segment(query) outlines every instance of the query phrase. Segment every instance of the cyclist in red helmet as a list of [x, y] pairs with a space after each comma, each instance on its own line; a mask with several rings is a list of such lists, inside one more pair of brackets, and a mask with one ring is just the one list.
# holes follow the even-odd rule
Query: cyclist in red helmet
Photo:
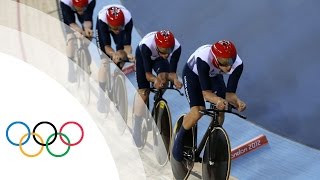
[[[172, 32], [165, 30], [161, 30], [163, 31], [151, 32], [142, 38], [136, 50], [136, 76], [138, 87], [138, 93], [141, 97], [144, 102], [146, 102], [149, 96], [150, 81], [154, 86], [157, 90], [166, 86], [168, 80], [174, 83], [175, 87], [180, 89], [182, 87], [182, 83], [178, 79], [176, 72], [178, 63], [181, 53], [181, 48], [180, 44], [174, 36]], [[143, 112], [143, 102], [134, 105], [135, 107], [135, 122], [134, 133], [139, 133], [141, 127]], [[139, 146], [140, 142], [140, 138], [135, 139], [137, 145]], [[157, 75], [152, 74], [153, 69]], [[134, 138], [140, 135], [134, 134]]]
[[[132, 55], [131, 36], [132, 36], [133, 22], [131, 14], [124, 6], [116, 4], [112, 4], [104, 7], [100, 11], [98, 15], [96, 27], [97, 41], [98, 48], [100, 53], [101, 61], [99, 72], [98, 76], [100, 89], [99, 94], [99, 99], [97, 105], [97, 109], [102, 113], [106, 110], [105, 105], [106, 105], [104, 95], [106, 84], [106, 80], [107, 62], [107, 56], [121, 69], [122, 69], [126, 60], [135, 61], [135, 57]], [[115, 49], [111, 46], [111, 36], [114, 41]]]
[[[177, 161], [181, 161], [183, 158], [183, 138], [186, 131], [192, 128], [195, 124], [202, 116], [198, 111], [205, 109], [205, 100], [215, 104], [217, 109], [222, 110], [227, 108], [229, 103], [236, 107], [239, 112], [246, 110], [246, 104], [241, 100], [240, 100], [236, 94], [238, 83], [243, 70], [243, 63], [237, 53], [235, 46], [231, 41], [222, 40], [210, 45], [204, 45], [198, 48], [189, 58], [183, 70], [182, 76], [187, 100], [188, 100], [190, 107], [190, 111], [184, 116], [183, 123], [175, 138], [173, 149], [173, 156]], [[224, 118], [224, 114], [220, 112], [218, 119], [220, 124], [223, 124]], [[227, 86], [224, 81], [223, 75], [229, 75]]]
[[[92, 19], [94, 8], [95, 8], [96, 0], [60, 0], [60, 5], [63, 22], [69, 27], [65, 27], [66, 35], [67, 42], [68, 42], [66, 51], [68, 58], [74, 61], [74, 45], [73, 47], [74, 41], [68, 39], [72, 39], [76, 33], [79, 37], [84, 36], [88, 38], [89, 40], [93, 36], [92, 23]], [[75, 82], [76, 80], [75, 74], [75, 70], [71, 61], [69, 61], [69, 71], [68, 78], [70, 82]], [[81, 24], [80, 26], [76, 22], [76, 16]]]

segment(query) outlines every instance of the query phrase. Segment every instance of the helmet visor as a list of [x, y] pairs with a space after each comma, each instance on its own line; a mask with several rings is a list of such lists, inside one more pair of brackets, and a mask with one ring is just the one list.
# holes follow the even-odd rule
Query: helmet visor
[[115, 26], [107, 25], [109, 26], [109, 30], [112, 31], [120, 31], [124, 30], [124, 26]]
[[225, 67], [232, 66], [234, 62], [234, 59], [230, 58], [217, 58], [217, 63], [218, 61], [219, 66]]
[[74, 6], [73, 5], [73, 10], [79, 13], [83, 13], [87, 10], [87, 6], [82, 7]]
[[157, 47], [157, 51], [159, 54], [166, 55], [172, 53], [173, 49], [174, 48], [163, 48]]

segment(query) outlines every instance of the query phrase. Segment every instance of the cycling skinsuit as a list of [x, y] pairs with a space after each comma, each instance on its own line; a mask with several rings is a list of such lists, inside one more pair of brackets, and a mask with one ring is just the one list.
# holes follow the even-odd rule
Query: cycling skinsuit
[[[218, 97], [225, 98], [226, 92], [231, 92], [235, 93], [237, 88], [238, 82], [242, 73], [243, 69], [243, 63], [239, 56], [237, 56], [235, 61], [232, 66], [230, 71], [228, 73], [224, 73], [218, 68], [213, 65], [212, 60], [214, 56], [211, 52], [211, 45], [205, 45], [198, 48], [189, 58], [183, 70], [182, 74], [186, 97], [191, 107], [196, 106], [205, 106], [204, 97], [203, 99], [202, 91], [208, 90], [212, 90]], [[229, 77], [226, 86], [223, 75], [228, 75]]]
[[162, 58], [163, 57], [159, 56], [155, 42], [155, 36], [156, 32], [150, 32], [150, 33], [143, 37], [138, 46], [136, 49], [136, 77], [138, 85], [138, 88], [141, 89], [150, 88], [150, 84], [146, 78], [146, 77], [145, 73], [148, 72], [152, 73], [152, 70], [154, 70], [156, 74], [163, 73], [161, 72], [175, 73], [177, 68], [178, 63], [181, 53], [181, 47], [179, 42], [175, 38], [175, 45], [167, 60]]
[[[84, 12], [82, 15], [79, 15], [75, 9], [72, 4], [72, 0], [62, 0], [60, 1], [60, 5], [63, 21], [66, 25], [70, 26], [70, 24], [75, 23], [76, 23], [76, 16], [81, 24], [83, 24], [84, 21], [91, 21], [92, 23], [92, 19], [94, 8], [95, 8], [96, 0], [89, 0], [88, 3], [89, 3]], [[65, 27], [65, 30], [67, 34], [74, 32], [68, 27]]]
[[[105, 54], [106, 54], [105, 50], [105, 46], [107, 45], [111, 46], [111, 35], [116, 45], [116, 50], [123, 50], [125, 45], [131, 45], [131, 38], [133, 26], [133, 22], [132, 20], [131, 13], [124, 7], [120, 5], [114, 4], [112, 5], [105, 6], [102, 10], [100, 10], [98, 15], [96, 27], [97, 43], [99, 51], [101, 57]], [[119, 34], [116, 34], [112, 32], [109, 28], [106, 18], [107, 10], [111, 7], [117, 7], [121, 9], [124, 15], [125, 19], [124, 27], [122, 29]]]

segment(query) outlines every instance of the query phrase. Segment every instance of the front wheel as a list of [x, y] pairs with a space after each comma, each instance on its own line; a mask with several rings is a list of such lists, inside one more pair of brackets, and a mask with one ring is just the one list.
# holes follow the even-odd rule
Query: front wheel
[[[183, 153], [188, 156], [190, 157], [188, 158], [184, 158], [181, 162], [174, 160], [176, 159], [172, 156], [170, 159], [173, 174], [176, 180], [186, 180], [189, 176], [191, 172], [194, 165], [193, 157], [194, 141], [195, 130], [192, 127], [192, 130], [186, 132], [184, 138], [184, 148]], [[184, 115], [182, 115], [178, 120], [175, 125], [173, 131], [172, 139], [171, 140], [170, 152], [172, 155], [172, 150], [177, 132], [178, 132], [182, 124]]]
[[225, 130], [221, 127], [215, 127], [210, 134], [210, 137], [208, 137], [206, 143], [203, 157], [202, 168], [202, 179], [207, 180], [227, 180], [229, 179], [231, 164], [231, 148], [229, 139], [227, 134]]
[[153, 145], [154, 151], [157, 161], [158, 162], [160, 166], [164, 166], [168, 161], [169, 159], [170, 149], [169, 151], [170, 142], [172, 131], [172, 124], [170, 111], [166, 101], [162, 99], [162, 100], [158, 101], [156, 104], [154, 111], [154, 115], [153, 115], [155, 123], [153, 125]]

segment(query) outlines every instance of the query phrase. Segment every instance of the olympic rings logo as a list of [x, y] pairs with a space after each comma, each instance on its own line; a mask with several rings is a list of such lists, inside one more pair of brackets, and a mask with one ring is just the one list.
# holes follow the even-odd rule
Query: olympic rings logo
[[[29, 127], [26, 123], [20, 121], [16, 121], [14, 122], [13, 122], [7, 127], [6, 132], [6, 137], [9, 143], [15, 146], [19, 146], [19, 148], [22, 154], [28, 157], [35, 157], [41, 154], [44, 148], [45, 145], [46, 149], [51, 156], [58, 157], [62, 157], [66, 155], [70, 151], [70, 147], [73, 146], [78, 145], [83, 139], [84, 135], [84, 131], [82, 127], [79, 123], [72, 121], [67, 122], [63, 124], [58, 133], [56, 127], [50, 122], [46, 121], [38, 122], [33, 129], [32, 134]], [[80, 140], [74, 143], [70, 143], [70, 140], [67, 135], [65, 135], [62, 131], [65, 126], [70, 124], [74, 124], [76, 125], [80, 128], [81, 132], [81, 135]], [[20, 139], [19, 143], [15, 143], [10, 139], [9, 135], [9, 131], [12, 126], [18, 124], [20, 124], [27, 128], [28, 133], [24, 134]], [[67, 150], [64, 153], [60, 154], [55, 154], [49, 149], [49, 145], [50, 145], [55, 142], [58, 134], [62, 143], [68, 146]], [[32, 135], [35, 142], [41, 146], [40, 150], [37, 153], [33, 154], [29, 154], [24, 151], [22, 147], [24, 145], [29, 141], [31, 135]], [[40, 135], [36, 133], [36, 129], [43, 124], [47, 124], [51, 126], [54, 130], [54, 133], [53, 133], [47, 138], [45, 144], [43, 140], [43, 139]], [[68, 142], [67, 142], [63, 139], [65, 138]], [[54, 138], [51, 140], [52, 136]], [[25, 142], [23, 140], [26, 138]], [[39, 138], [40, 142], [38, 140]], [[61, 137], [63, 136], [64, 138]]]

